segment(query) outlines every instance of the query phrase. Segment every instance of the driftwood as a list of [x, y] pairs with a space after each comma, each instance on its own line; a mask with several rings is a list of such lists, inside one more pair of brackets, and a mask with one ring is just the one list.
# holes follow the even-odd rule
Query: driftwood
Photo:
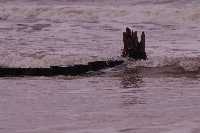
[[[123, 63], [125, 61], [121, 60], [109, 60], [107, 61], [98, 61], [90, 62], [87, 64], [79, 64], [71, 66], [53, 66], [46, 68], [20, 68], [4, 67], [0, 67], [0, 77], [11, 76], [48, 76], [67, 75], [79, 75], [84, 74], [90, 71], [97, 71], [101, 69], [109, 68], [114, 67]], [[147, 59], [146, 53], [145, 50], [145, 34], [143, 31], [141, 36], [141, 40], [139, 43], [137, 35], [137, 31], [134, 32], [130, 30], [132, 29], [126, 28], [126, 32], [123, 33], [123, 37], [124, 47], [122, 54], [123, 57], [128, 57], [132, 58], [136, 60], [145, 59], [143, 60]]]
[[124, 47], [122, 52], [122, 56], [124, 57], [128, 57], [132, 58], [136, 60], [140, 60], [142, 59], [146, 60], [147, 58], [147, 56], [145, 50], [145, 34], [146, 33], [142, 32], [141, 37], [141, 41], [139, 42], [138, 40], [137, 31], [134, 32], [129, 28], [127, 26], [126, 31], [127, 32], [123, 32], [123, 39]]

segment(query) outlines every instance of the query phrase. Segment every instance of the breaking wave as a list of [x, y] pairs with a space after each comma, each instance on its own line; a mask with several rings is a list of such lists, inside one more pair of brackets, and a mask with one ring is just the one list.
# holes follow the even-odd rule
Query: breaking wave
[[19, 55], [18, 56], [14, 55], [10, 55], [3, 58], [1, 58], [0, 65], [2, 67], [26, 67], [24, 68], [33, 67], [46, 67], [58, 65], [62, 65], [67, 66], [65, 65], [82, 64], [87, 64], [87, 62], [101, 60], [106, 60], [113, 59], [124, 60], [125, 62], [125, 66], [129, 69], [143, 69], [162, 70], [166, 72], [171, 72], [175, 73], [182, 72], [200, 72], [200, 57], [151, 57], [147, 59], [149, 60], [136, 61], [132, 59], [126, 59], [121, 57], [107, 58], [94, 57], [87, 55], [81, 55], [83, 56], [77, 55], [73, 55], [69, 56], [65, 55], [50, 55], [39, 57], [23, 57]]
[[150, 58], [146, 61], [128, 61], [128, 68], [140, 68], [140, 67], [144, 68], [148, 68], [165, 69], [171, 71], [172, 68], [175, 73], [177, 71], [182, 72], [200, 72], [200, 57], [152, 57], [154, 58]]
[[[37, 67], [41, 68], [53, 66], [57, 65], [60, 66], [70, 65], [77, 64], [85, 64], [88, 62], [98, 60], [98, 59], [100, 60], [102, 59], [94, 57], [87, 55], [77, 55], [79, 54], [73, 55], [37, 55], [32, 55], [32, 57], [27, 57], [17, 54], [14, 53], [6, 56], [1, 56], [0, 60], [0, 66], [3, 67], [16, 67], [29, 68], [33, 68]], [[102, 60], [104, 60], [103, 57]]]
[[[200, 9], [198, 6], [179, 8], [165, 4], [161, 5], [145, 5], [143, 6], [139, 5], [118, 7], [105, 5], [106, 6], [92, 5], [94, 6], [82, 5], [58, 5], [54, 6], [46, 5], [25, 5], [27, 6], [18, 5], [0, 4], [0, 21], [2, 25], [5, 23], [5, 32], [4, 36], [8, 34], [9, 37], [12, 35], [16, 37], [12, 40], [8, 40], [9, 38], [5, 38], [5, 44], [1, 43], [3, 46], [19, 40], [24, 38], [24, 42], [29, 41], [29, 37], [32, 37], [31, 30], [37, 30], [37, 35], [32, 41], [37, 43], [34, 39], [45, 37], [50, 32], [55, 33], [63, 32], [63, 39], [67, 38], [71, 32], [69, 28], [72, 25], [78, 25], [75, 30], [80, 30], [82, 38], [77, 38], [80, 40], [85, 40], [84, 44], [94, 44], [94, 41], [98, 38], [103, 41], [97, 42], [101, 44], [106, 40], [104, 36], [101, 38], [97, 37], [86, 38], [86, 30], [90, 32], [96, 32], [96, 29], [91, 30], [88, 28], [81, 28], [85, 22], [90, 25], [94, 24], [94, 27], [101, 27], [98, 29], [102, 29], [102, 26], [109, 31], [110, 25], [119, 29], [113, 30], [112, 34], [117, 31], [120, 32], [121, 27], [125, 25], [130, 25], [141, 24], [141, 29], [152, 31], [152, 28], [158, 28], [162, 32], [166, 29], [175, 30], [177, 25], [179, 29], [184, 29], [184, 31], [180, 30], [181, 33], [186, 32], [188, 29], [183, 28], [189, 26], [195, 26], [192, 24], [197, 24], [197, 28], [200, 21]], [[5, 47], [5, 49], [1, 49], [1, 53], [6, 50], [6, 54], [0, 56], [0, 66], [13, 67], [47, 67], [53, 65], [64, 65], [86, 63], [89, 61], [101, 60], [98, 53], [96, 58], [90, 55], [92, 54], [84, 55], [81, 53], [88, 53], [89, 49], [84, 52], [78, 53], [79, 48], [73, 53], [69, 53], [70, 49], [63, 54], [58, 53], [57, 55], [49, 55], [49, 51], [41, 55], [39, 54], [27, 56], [25, 57], [19, 54], [19, 51], [12, 54], [12, 51], [9, 51], [10, 47]], [[187, 72], [198, 72], [200, 67], [200, 62], [199, 64], [200, 57], [165, 57], [158, 54], [161, 57], [151, 57], [146, 61], [126, 61], [128, 67], [133, 68], [137, 67], [150, 68], [166, 68], [166, 67]], [[108, 36], [110, 47], [116, 48], [115, 41], [118, 36], [111, 36], [110, 32], [105, 35]], [[24, 32], [26, 28], [29, 35], [26, 39]], [[42, 28], [49, 28], [47, 32], [41, 32]], [[159, 0], [160, 3], [172, 2], [172, 0], [163, 1]], [[70, 45], [70, 40], [69, 42], [63, 41], [64, 47], [68, 44]], [[58, 26], [54, 23], [67, 23]], [[71, 42], [76, 42], [77, 39], [72, 38]], [[47, 45], [53, 44], [51, 39]], [[185, 34], [178, 39], [186, 37]], [[154, 44], [157, 40], [157, 36], [153, 42]], [[13, 31], [7, 32], [8, 28]], [[169, 40], [167, 43], [173, 45]], [[100, 32], [100, 34], [104, 34], [106, 32]], [[28, 51], [29, 47], [24, 50]], [[102, 52], [102, 50], [97, 49], [98, 51]], [[64, 27], [66, 31], [62, 31]], [[73, 35], [77, 35], [77, 33], [73, 33]], [[195, 43], [189, 45], [197, 45]], [[74, 21], [79, 22], [74, 24]], [[199, 31], [199, 28], [194, 29]], [[198, 37], [195, 33], [195, 38]], [[89, 40], [95, 40], [92, 42]], [[188, 43], [191, 43], [190, 39]], [[160, 47], [160, 41], [158, 47]], [[157, 54], [159, 51], [155, 51]], [[178, 30], [175, 34], [177, 35]], [[38, 23], [37, 21], [42, 21]], [[106, 49], [106, 47], [101, 49]], [[17, 29], [17, 32], [14, 30]], [[162, 49], [168, 48], [166, 47]]]

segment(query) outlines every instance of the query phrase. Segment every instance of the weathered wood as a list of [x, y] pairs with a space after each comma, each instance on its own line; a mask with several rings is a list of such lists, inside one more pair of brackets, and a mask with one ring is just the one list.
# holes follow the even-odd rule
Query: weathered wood
[[48, 68], [13, 68], [9, 67], [5, 68], [6, 67], [0, 67], [0, 77], [18, 76], [49, 76], [66, 75], [79, 75], [84, 74], [90, 71], [98, 71], [98, 70], [107, 68], [114, 67], [123, 63], [125, 61], [119, 60], [109, 60], [107, 61], [98, 61], [90, 62], [87, 64], [79, 64], [71, 66], [52, 66]]
[[141, 37], [141, 41], [139, 42], [138, 40], [137, 31], [134, 32], [129, 28], [127, 26], [126, 31], [127, 32], [123, 32], [123, 38], [124, 48], [122, 52], [122, 56], [124, 57], [128, 57], [138, 60], [144, 59], [145, 61], [147, 58], [147, 56], [145, 50], [145, 34], [146, 33], [142, 32]]

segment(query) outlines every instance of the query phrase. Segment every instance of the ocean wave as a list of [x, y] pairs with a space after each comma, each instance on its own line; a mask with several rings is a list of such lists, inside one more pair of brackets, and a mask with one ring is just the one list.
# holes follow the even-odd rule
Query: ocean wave
[[116, 59], [125, 61], [125, 66], [129, 69], [142, 69], [157, 70], [155, 71], [161, 70], [167, 72], [175, 72], [173, 73], [180, 72], [200, 72], [200, 57], [151, 57], [151, 56], [146, 60], [137, 61], [133, 59], [129, 59], [120, 57], [107, 58], [103, 57], [99, 57], [88, 55], [79, 55], [75, 54], [69, 55], [35, 55], [27, 56], [16, 54], [11, 54], [9, 55], [0, 57], [0, 66], [3, 67], [21, 67], [28, 68], [41, 67], [41, 68], [45, 67], [56, 66], [54, 65], [62, 66], [78, 64], [86, 64], [91, 61]]
[[66, 22], [75, 20], [82, 21], [91, 22], [98, 21], [98, 17], [118, 17], [123, 16], [127, 14], [126, 12], [122, 10], [118, 10], [117, 8], [107, 8], [92, 6], [44, 6], [25, 6], [21, 7], [21, 6], [8, 5], [6, 6], [0, 6], [0, 20], [5, 21], [19, 22], [20, 21], [29, 21], [36, 22], [34, 21], [44, 20], [56, 22]]
[[184, 72], [200, 72], [200, 57], [150, 57], [148, 60], [144, 61], [145, 60], [139, 61], [134, 61], [132, 60], [128, 61], [127, 66], [129, 68], [138, 68], [140, 67], [145, 68], [149, 68], [162, 69], [168, 68], [169, 71], [170, 67], [172, 69]]
[[[128, 23], [150, 21], [154, 23], [171, 24], [182, 24], [180, 25], [187, 24], [198, 24], [200, 21], [200, 8], [197, 6], [187, 6], [184, 8], [179, 8], [171, 6], [163, 5], [135, 5], [134, 7], [128, 6], [114, 7], [116, 6], [109, 6], [107, 5], [102, 7], [97, 5], [95, 6], [79, 5], [66, 5], [60, 6], [62, 5], [51, 6], [45, 5], [35, 6], [25, 5], [27, 6], [11, 5], [0, 5], [0, 19], [3, 20], [17, 21], [34, 20], [32, 21], [44, 20], [62, 22], [71, 21], [76, 20], [81, 21], [98, 21], [98, 19], [107, 20], [113, 19], [119, 21], [120, 19], [122, 23]], [[134, 15], [137, 14], [137, 16]]]
[[26, 56], [14, 53], [12, 54], [11, 52], [11, 54], [4, 56], [0, 56], [0, 66], [3, 67], [13, 67], [30, 68], [38, 68], [36, 67], [42, 68], [59, 65], [57, 66], [64, 66], [78, 64], [86, 64], [87, 62], [99, 60], [107, 60], [104, 58], [100, 58], [92, 56], [86, 55], [70, 54], [72, 55], [39, 55], [37, 54]]

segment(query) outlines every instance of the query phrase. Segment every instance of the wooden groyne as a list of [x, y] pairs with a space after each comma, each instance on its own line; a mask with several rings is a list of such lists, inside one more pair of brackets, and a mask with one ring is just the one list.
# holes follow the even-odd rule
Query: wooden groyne
[[84, 64], [79, 64], [71, 66], [52, 66], [48, 68], [8, 68], [0, 68], [0, 76], [2, 77], [19, 76], [49, 76], [66, 75], [73, 75], [71, 76], [80, 75], [86, 73], [89, 71], [97, 71], [101, 69], [109, 68], [114, 67], [123, 63], [123, 61], [121, 60], [109, 60], [107, 61], [101, 61], [89, 62], [88, 64], [82, 65]]
[[[97, 71], [102, 69], [114, 67], [120, 65], [125, 61], [121, 60], [109, 60], [107, 61], [99, 61], [89, 62], [86, 64], [78, 64], [70, 66], [51, 66], [47, 68], [20, 68], [4, 67], [0, 67], [0, 77], [6, 77], [27, 76], [48, 76], [67, 75], [79, 75], [84, 74], [90, 71]], [[136, 60], [142, 60], [140, 59], [146, 60], [147, 58], [145, 50], [145, 34], [143, 31], [141, 36], [141, 40], [139, 43], [137, 35], [137, 31], [133, 32], [130, 28], [126, 28], [126, 32], [123, 33], [123, 39], [124, 47], [122, 52], [122, 56], [132, 58]]]

